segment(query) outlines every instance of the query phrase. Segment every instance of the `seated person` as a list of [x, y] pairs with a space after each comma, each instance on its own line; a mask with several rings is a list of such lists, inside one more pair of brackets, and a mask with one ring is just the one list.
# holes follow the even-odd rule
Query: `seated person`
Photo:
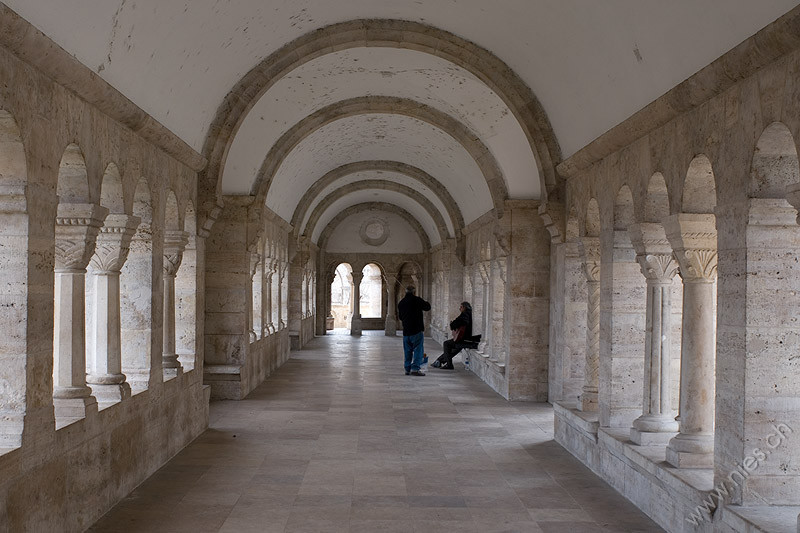
[[460, 306], [460, 313], [458, 317], [449, 324], [453, 334], [453, 339], [446, 340], [443, 344], [444, 353], [432, 364], [433, 367], [445, 369], [454, 369], [452, 361], [453, 357], [459, 353], [462, 348], [475, 348], [481, 336], [472, 336], [472, 309], [469, 302], [462, 302]]

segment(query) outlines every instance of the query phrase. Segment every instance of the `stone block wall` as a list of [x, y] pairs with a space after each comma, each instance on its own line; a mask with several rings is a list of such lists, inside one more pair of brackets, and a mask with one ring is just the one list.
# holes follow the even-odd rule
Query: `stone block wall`
[[[205, 283], [202, 253], [207, 235], [195, 217], [197, 175], [203, 159], [153, 120], [145, 131], [133, 131], [126, 119], [147, 117], [144, 113], [29, 26], [17, 51], [33, 46], [37, 68], [0, 46], [0, 72], [5, 82], [0, 92], [0, 257], [4, 335], [0, 345], [0, 531], [83, 531], [206, 428], [208, 421], [208, 391], [202, 383], [203, 347], [203, 296], [191, 297]], [[87, 95], [84, 99], [77, 87], [64, 88], [63, 79], [85, 74]], [[119, 328], [105, 337], [100, 321]], [[102, 93], [103, 111], [91, 104]]]
[[[795, 31], [800, 11], [793, 10], [558, 166], [568, 176], [565, 206], [545, 208], [556, 247], [598, 239], [599, 256], [581, 255], [584, 268], [599, 267], [600, 293], [599, 407], [565, 402], [557, 410], [556, 439], [670, 531], [724, 531], [796, 527], [792, 506], [800, 506], [800, 447], [794, 440], [800, 421], [800, 390], [797, 385], [797, 279], [798, 234], [800, 104], [796, 97], [800, 55]], [[553, 327], [562, 336], [578, 318], [565, 311], [570, 290], [565, 275], [553, 281], [563, 304], [554, 306], [551, 315], [564, 322]], [[707, 498], [714, 500], [701, 525], [687, 525], [686, 517]], [[671, 308], [653, 297], [652, 285], [667, 284], [673, 275]], [[553, 377], [562, 381], [550, 391], [563, 391], [568, 387], [564, 359]], [[630, 247], [629, 238], [645, 226], [659, 230]], [[652, 316], [673, 320], [658, 336]], [[678, 433], [672, 422], [679, 406]], [[673, 106], [679, 94], [683, 105]], [[586, 373], [584, 387], [592, 385]], [[639, 444], [627, 442], [638, 435]]]

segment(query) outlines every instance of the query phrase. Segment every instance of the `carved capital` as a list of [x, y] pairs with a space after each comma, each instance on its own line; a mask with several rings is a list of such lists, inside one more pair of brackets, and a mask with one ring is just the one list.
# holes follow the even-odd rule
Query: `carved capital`
[[93, 204], [59, 204], [57, 213], [55, 229], [55, 270], [85, 270], [95, 250], [96, 240], [108, 211], [106, 208]]
[[664, 226], [667, 236], [674, 250], [674, 256], [680, 266], [680, 274], [684, 282], [692, 282], [709, 283], [716, 280], [717, 270], [717, 237], [714, 214], [677, 214], [665, 219]]
[[164, 262], [163, 266], [165, 274], [172, 277], [176, 276], [182, 261], [183, 253], [188, 242], [188, 233], [181, 230], [167, 230], [164, 235], [164, 247], [163, 252], [164, 258]]
[[717, 276], [717, 251], [706, 249], [692, 249], [690, 250], [682, 250], [675, 255], [680, 265], [680, 271], [682, 279], [686, 282], [703, 282], [710, 283], [715, 281]]
[[97, 238], [95, 252], [91, 260], [91, 266], [94, 271], [106, 273], [119, 273], [127, 258], [129, 252], [132, 239], [140, 222], [140, 218], [123, 214], [110, 214], [106, 218]]
[[671, 254], [655, 254], [637, 255], [636, 259], [640, 266], [642, 273], [648, 281], [662, 283], [670, 283], [678, 271], [678, 264]]

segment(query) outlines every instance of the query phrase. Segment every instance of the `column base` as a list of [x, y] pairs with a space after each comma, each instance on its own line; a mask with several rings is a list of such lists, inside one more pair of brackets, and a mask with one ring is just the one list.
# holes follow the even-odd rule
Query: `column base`
[[[669, 436], [655, 439], [660, 443], [666, 445], [669, 441], [679, 430], [678, 424], [671, 415], [664, 415], [644, 414], [632, 422], [632, 430], [631, 435], [633, 436], [633, 429], [639, 434], [647, 433], [663, 435]], [[642, 444], [632, 438], [632, 440], [638, 444]]]
[[56, 419], [72, 419], [77, 420], [98, 413], [98, 407], [96, 398], [92, 396], [85, 396], [79, 397], [66, 398], [54, 397], [53, 401], [54, 405], [54, 412]]
[[397, 326], [395, 317], [391, 317], [387, 316], [385, 323], [385, 336], [396, 336]]
[[164, 381], [169, 380], [177, 377], [183, 374], [183, 368], [179, 365], [180, 366], [165, 368], [167, 367], [162, 368], [163, 375]]
[[598, 392], [594, 391], [586, 391], [584, 390], [580, 396], [579, 401], [577, 407], [579, 411], [586, 412], [594, 412], [598, 411]]
[[361, 321], [360, 317], [356, 318], [355, 315], [351, 320], [351, 327], [350, 336], [362, 336], [362, 328]]
[[666, 446], [673, 437], [675, 436], [676, 432], [655, 432], [641, 431], [635, 428], [631, 428], [630, 433], [630, 440], [634, 443], [640, 446]]
[[669, 441], [666, 451], [666, 461], [673, 466], [680, 468], [712, 468], [714, 463], [714, 439], [713, 435], [693, 435], [679, 434]]
[[131, 397], [131, 386], [126, 382], [113, 384], [92, 384], [90, 385], [94, 395], [99, 403], [117, 403]]

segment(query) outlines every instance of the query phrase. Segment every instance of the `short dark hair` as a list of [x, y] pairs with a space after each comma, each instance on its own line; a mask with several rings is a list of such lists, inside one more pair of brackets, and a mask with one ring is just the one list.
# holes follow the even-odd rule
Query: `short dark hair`
[[471, 313], [472, 312], [472, 308], [470, 303], [466, 301], [465, 301], [460, 304], [465, 308], [465, 310]]
[[406, 293], [413, 294], [414, 294], [416, 290], [415, 286], [411, 285], [410, 285], [406, 287]]

